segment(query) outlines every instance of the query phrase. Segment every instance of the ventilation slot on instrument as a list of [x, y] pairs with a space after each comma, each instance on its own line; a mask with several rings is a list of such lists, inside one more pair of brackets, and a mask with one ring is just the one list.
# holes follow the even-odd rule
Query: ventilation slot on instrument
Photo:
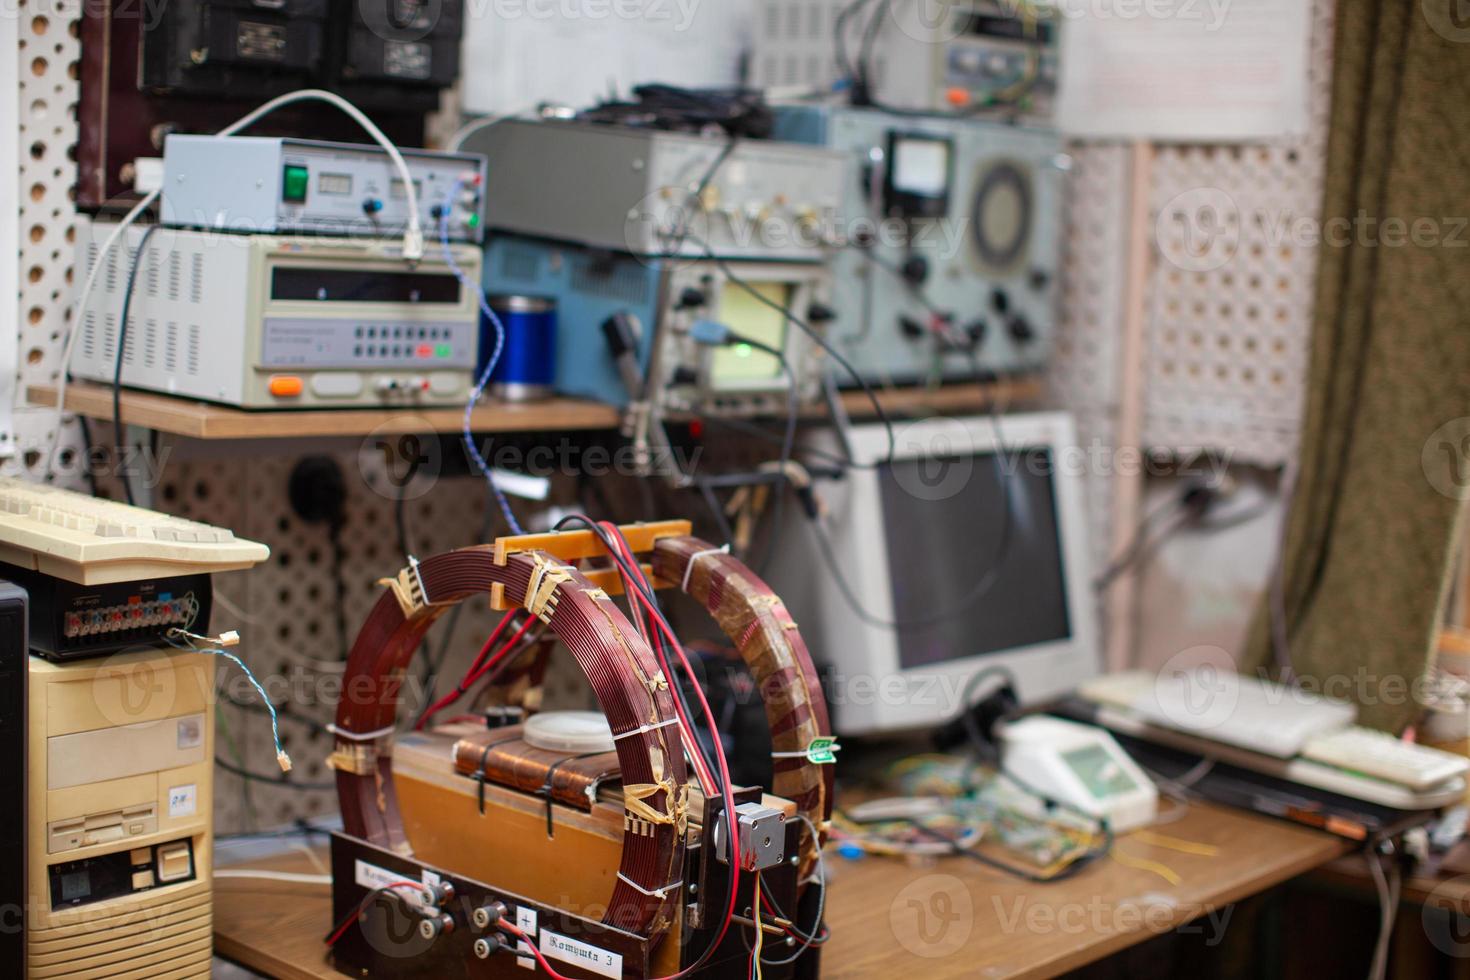
[[643, 304], [647, 302], [650, 279], [643, 267], [635, 263], [619, 263], [610, 267], [601, 263], [581, 260], [574, 263], [571, 274], [571, 284], [574, 291], [587, 295], [632, 304]]
[[508, 247], [502, 254], [500, 264], [500, 274], [503, 278], [525, 281], [535, 281], [540, 271], [540, 259], [536, 252]]
[[197, 252], [192, 256], [190, 285], [189, 292], [190, 302], [197, 305], [202, 302], [202, 286], [204, 274], [204, 263], [202, 253]]
[[178, 359], [178, 322], [171, 321], [167, 323], [164, 350], [164, 359], [165, 369], [171, 373], [177, 371]]
[[157, 344], [159, 329], [158, 322], [150, 317], [146, 322], [146, 328], [144, 333], [143, 356], [143, 363], [146, 368], [151, 369], [156, 367]]
[[160, 267], [160, 259], [156, 249], [150, 249], [145, 275], [144, 288], [144, 295], [149, 299], [158, 298]]
[[111, 294], [116, 292], [118, 267], [120, 255], [120, 251], [112, 251], [107, 257], [107, 263], [104, 273], [104, 286], [106, 293]]
[[104, 316], [102, 355], [103, 360], [110, 362], [114, 360], [117, 320], [114, 314], [109, 313]]
[[169, 301], [177, 301], [180, 295], [181, 283], [181, 258], [179, 252], [171, 252], [169, 261], [167, 293]]
[[199, 324], [189, 324], [189, 330], [187, 360], [187, 372], [190, 376], [199, 374], [200, 340], [201, 330]]
[[139, 326], [136, 316], [130, 312], [129, 320], [126, 326], [126, 335], [122, 344], [123, 364], [128, 365], [133, 365], [138, 343], [137, 333]]
[[84, 359], [91, 360], [96, 356], [96, 314], [94, 310], [88, 310], [83, 320], [81, 342]]

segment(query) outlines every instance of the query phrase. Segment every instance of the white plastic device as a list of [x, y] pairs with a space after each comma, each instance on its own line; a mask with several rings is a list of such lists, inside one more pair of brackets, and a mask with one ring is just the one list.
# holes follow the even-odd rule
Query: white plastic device
[[584, 754], [614, 751], [615, 745], [610, 726], [605, 716], [596, 711], [553, 711], [539, 713], [530, 717], [525, 724], [523, 734], [525, 741], [537, 749]]
[[1086, 698], [1126, 708], [1149, 722], [1157, 725], [1283, 759], [1299, 756], [1308, 741], [1349, 727], [1355, 721], [1356, 707], [1348, 702], [1208, 665], [1156, 675], [1145, 671], [1125, 672], [1085, 682], [1082, 689]]
[[1418, 791], [1427, 790], [1470, 772], [1470, 758], [1427, 746], [1405, 742], [1387, 733], [1356, 725], [1310, 739], [1301, 750], [1303, 758], [1384, 780]]
[[1094, 817], [1106, 818], [1115, 832], [1123, 832], [1153, 822], [1157, 812], [1157, 788], [1105, 729], [1038, 714], [1008, 723], [999, 730], [1003, 770], [1036, 791], [1073, 806]]

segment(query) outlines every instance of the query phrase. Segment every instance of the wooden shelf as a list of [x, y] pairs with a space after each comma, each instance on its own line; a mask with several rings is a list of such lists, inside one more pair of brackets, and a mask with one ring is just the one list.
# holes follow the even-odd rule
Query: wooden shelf
[[[1043, 385], [1039, 376], [1003, 380], [993, 384], [956, 384], [935, 388], [907, 388], [877, 389], [879, 401], [887, 414], [899, 416], [919, 416], [936, 414], [955, 415], [984, 411], [995, 405], [1005, 408], [1020, 407], [1037, 402], [1042, 397]], [[844, 409], [853, 418], [870, 418], [875, 415], [872, 403], [861, 390], [843, 392], [842, 399]], [[825, 415], [825, 406], [819, 406], [818, 411]]]
[[[358, 437], [377, 432], [459, 432], [462, 426], [463, 409], [451, 408], [261, 410], [249, 411], [174, 396], [125, 390], [120, 397], [125, 422], [167, 433], [204, 440], [335, 437]], [[620, 425], [620, 410], [594, 402], [565, 397], [530, 403], [482, 405], [475, 410], [471, 424], [476, 432], [494, 433], [610, 429]], [[954, 385], [936, 389], [893, 389], [878, 392], [885, 411], [897, 416], [983, 411], [993, 403], [1012, 406], [1036, 400], [1042, 388], [1038, 379], [1024, 379], [989, 385]], [[105, 422], [112, 419], [112, 391], [107, 385], [76, 380], [67, 386], [66, 410]], [[863, 392], [845, 392], [842, 397], [845, 409], [853, 418], [871, 418], [875, 412]], [[35, 405], [54, 405], [55, 389], [51, 386], [28, 386], [27, 399]], [[825, 416], [826, 406], [813, 406], [810, 416]]]
[[[177, 397], [138, 391], [124, 391], [120, 401], [125, 422], [173, 434], [207, 440], [270, 438], [351, 437], [377, 432], [459, 432], [463, 424], [462, 408], [343, 409], [273, 410], [248, 411]], [[620, 423], [617, 409], [589, 401], [559, 398], [529, 403], [484, 405], [475, 409], [472, 424], [476, 432], [555, 431], [614, 428]], [[65, 409], [94, 419], [112, 420], [112, 390], [106, 385], [73, 381], [67, 388]], [[33, 404], [54, 405], [55, 389], [50, 386], [30, 386], [26, 395]]]

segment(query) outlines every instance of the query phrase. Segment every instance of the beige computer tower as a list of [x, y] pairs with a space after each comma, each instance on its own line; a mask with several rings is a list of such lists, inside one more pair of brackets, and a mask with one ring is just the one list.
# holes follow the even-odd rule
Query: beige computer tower
[[31, 978], [161, 978], [208, 977], [212, 952], [211, 813], [214, 746], [213, 657], [156, 650], [59, 665], [28, 657], [28, 790], [26, 941], [27, 975]]

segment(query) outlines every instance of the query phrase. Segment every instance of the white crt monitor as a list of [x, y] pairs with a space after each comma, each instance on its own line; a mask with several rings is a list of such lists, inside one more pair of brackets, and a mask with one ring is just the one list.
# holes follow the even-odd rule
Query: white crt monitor
[[1014, 673], [1022, 702], [1032, 703], [1072, 690], [1099, 671], [1082, 479], [1085, 462], [1069, 414], [1046, 413], [894, 423], [898, 446], [890, 463], [886, 428], [874, 424], [849, 429], [848, 442], [855, 463], [843, 479], [819, 486], [827, 511], [818, 530], [803, 516], [789, 524], [772, 579], [797, 620], [825, 677], [837, 732], [849, 735], [932, 728], [959, 716], [965, 684], [980, 669], [1000, 665]]

